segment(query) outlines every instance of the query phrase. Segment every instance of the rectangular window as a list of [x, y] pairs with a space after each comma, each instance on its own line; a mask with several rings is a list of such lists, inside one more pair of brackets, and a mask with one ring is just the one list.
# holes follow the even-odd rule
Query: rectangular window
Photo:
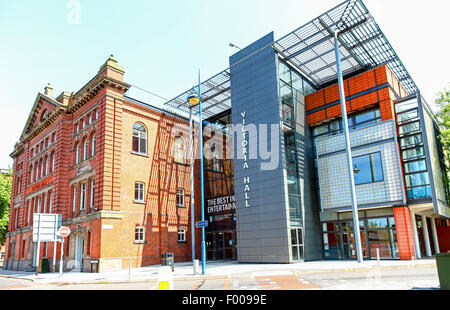
[[90, 197], [90, 208], [93, 208], [94, 206], [94, 201], [95, 185], [95, 180], [93, 179], [91, 180]]
[[145, 186], [144, 183], [136, 182], [135, 185], [135, 201], [138, 202], [145, 202], [144, 199], [144, 190]]
[[369, 155], [353, 158], [353, 163], [355, 171], [354, 170], [355, 180], [355, 184], [357, 185], [369, 183], [382, 181], [384, 180], [382, 164], [381, 159], [381, 153], [375, 153]]
[[406, 150], [402, 152], [402, 156], [403, 160], [409, 160], [417, 158], [424, 156], [424, 151], [423, 147], [418, 147], [420, 148], [415, 148]]
[[416, 172], [425, 171], [427, 170], [426, 161], [424, 160], [420, 160], [418, 161], [410, 162], [405, 164], [405, 173], [412, 173]]
[[404, 137], [400, 139], [400, 144], [402, 148], [410, 147], [411, 146], [418, 145], [422, 144], [422, 134], [415, 134], [415, 135]]
[[417, 119], [419, 117], [418, 114], [418, 110], [413, 110], [408, 112], [402, 113], [397, 115], [397, 121], [400, 122], [405, 122], [411, 120]]
[[185, 207], [185, 193], [184, 189], [177, 189], [177, 198], [176, 196], [177, 206], [180, 207]]
[[49, 212], [51, 215], [52, 211], [52, 192], [49, 192], [49, 199], [48, 197], [49, 201]]
[[178, 242], [186, 242], [186, 228], [182, 227], [181, 226], [178, 230]]
[[81, 185], [81, 189], [80, 204], [80, 210], [85, 210], [86, 204], [86, 183], [82, 183]]
[[76, 209], [77, 192], [77, 186], [74, 186], [73, 189], [73, 213], [75, 213]]
[[135, 230], [135, 242], [138, 243], [144, 243], [145, 241], [145, 231], [144, 227], [136, 227]]
[[420, 123], [418, 122], [415, 122], [400, 126], [399, 127], [399, 134], [402, 135], [418, 131], [420, 131]]

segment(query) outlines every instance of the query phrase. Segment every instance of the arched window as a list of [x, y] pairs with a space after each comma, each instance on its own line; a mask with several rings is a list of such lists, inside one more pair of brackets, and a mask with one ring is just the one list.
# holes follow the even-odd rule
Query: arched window
[[88, 140], [86, 137], [83, 144], [83, 160], [87, 160], [88, 154]]
[[91, 157], [95, 156], [96, 152], [96, 137], [95, 132], [92, 136], [91, 141]]
[[185, 145], [183, 137], [179, 136], [175, 138], [174, 145], [174, 161], [180, 163], [186, 163], [186, 154]]
[[147, 133], [146, 129], [143, 125], [139, 123], [135, 123], [133, 127], [133, 139], [132, 144], [133, 152], [134, 152], [142, 154], [147, 154]]

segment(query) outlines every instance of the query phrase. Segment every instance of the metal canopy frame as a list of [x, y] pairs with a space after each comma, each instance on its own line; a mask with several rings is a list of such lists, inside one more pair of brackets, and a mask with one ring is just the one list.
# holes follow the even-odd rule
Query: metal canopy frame
[[[418, 88], [389, 42], [361, 0], [347, 0], [339, 5], [267, 46], [272, 46], [276, 52], [304, 75], [315, 87], [320, 88], [337, 79], [337, 72], [334, 45], [334, 31], [339, 29], [339, 36], [342, 72], [344, 76], [384, 65], [388, 65], [408, 94], [419, 93]], [[204, 115], [208, 118], [231, 108], [230, 67], [202, 83]], [[190, 107], [187, 101], [187, 97], [192, 94], [193, 90], [189, 90], [164, 104], [169, 111], [173, 109], [188, 116]]]
[[410, 94], [418, 92], [418, 88], [389, 42], [361, 0], [347, 0], [339, 5], [276, 41], [273, 45], [274, 49], [285, 59], [298, 69], [318, 87], [320, 87], [337, 79], [336, 59], [334, 49], [334, 31], [339, 30], [340, 49], [343, 75], [346, 75], [387, 64], [405, 89]]
[[[230, 74], [229, 68], [201, 83], [202, 95], [203, 114], [208, 118], [227, 110], [231, 109], [231, 97]], [[193, 94], [193, 90], [191, 89], [165, 103], [165, 107], [170, 111], [173, 110], [184, 115], [189, 115], [190, 106], [186, 99]]]

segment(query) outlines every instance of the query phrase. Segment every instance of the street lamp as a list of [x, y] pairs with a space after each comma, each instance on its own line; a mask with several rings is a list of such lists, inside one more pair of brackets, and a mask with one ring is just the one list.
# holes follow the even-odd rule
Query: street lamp
[[[200, 153], [201, 187], [201, 221], [204, 222], [204, 178], [203, 155], [203, 123], [202, 104], [201, 91], [200, 76], [199, 72], [199, 77], [198, 94], [194, 92], [194, 93], [187, 98], [188, 103], [192, 106], [190, 107], [191, 123], [192, 127], [192, 108], [199, 105], [199, 135]], [[205, 232], [205, 228], [206, 227], [202, 226], [202, 266], [202, 274], [206, 274], [206, 253]], [[191, 196], [193, 192], [193, 179], [194, 181], [193, 172], [193, 157], [192, 152], [191, 155]], [[191, 211], [192, 223], [194, 223], [195, 219], [193, 208]], [[193, 257], [195, 257], [195, 246], [194, 244], [195, 240], [195, 236], [193, 242]], [[195, 233], [195, 228], [193, 228], [193, 236]], [[193, 148], [191, 143], [191, 152]], [[191, 134], [192, 136], [192, 129]]]
[[334, 34], [335, 48], [336, 64], [341, 106], [342, 114], [344, 137], [345, 135], [345, 145], [347, 156], [347, 164], [349, 175], [351, 194], [353, 217], [356, 251], [356, 255], [359, 263], [363, 262], [362, 248], [361, 244], [359, 220], [355, 182], [354, 172], [352, 174], [352, 169], [356, 173], [360, 173], [357, 167], [355, 167], [358, 171], [356, 172], [353, 168], [353, 163], [349, 130], [348, 123], [345, 95], [343, 80], [343, 76], [341, 68], [341, 63], [338, 38], [338, 30], [335, 30]]
[[193, 264], [195, 261], [195, 211], [194, 207], [195, 199], [194, 201], [195, 196], [194, 183], [194, 157], [193, 150], [194, 146], [193, 139], [193, 108], [199, 104], [200, 100], [199, 96], [194, 93], [194, 94], [188, 97], [187, 101], [190, 105], [190, 122], [189, 120], [190, 126], [190, 174], [191, 180], [190, 184], [191, 192], [191, 220], [192, 252], [192, 258]]

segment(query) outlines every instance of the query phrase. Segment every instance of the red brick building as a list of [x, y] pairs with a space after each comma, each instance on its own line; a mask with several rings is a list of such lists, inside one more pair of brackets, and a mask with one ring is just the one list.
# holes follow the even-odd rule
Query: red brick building
[[[33, 213], [62, 213], [63, 225], [70, 227], [72, 232], [64, 244], [64, 267], [68, 270], [76, 269], [91, 270], [90, 260], [99, 259], [98, 271], [118, 270], [128, 268], [130, 259], [133, 267], [138, 267], [160, 263], [161, 253], [173, 252], [177, 262], [191, 259], [190, 228], [190, 170], [186, 152], [189, 141], [188, 131], [183, 134], [183, 129], [189, 126], [187, 120], [124, 96], [130, 85], [124, 82], [124, 71], [112, 55], [100, 69], [97, 75], [76, 93], [64, 92], [54, 99], [52, 86], [48, 85], [43, 93], [38, 94], [22, 134], [11, 155], [14, 160], [13, 188], [9, 230], [6, 245], [6, 268], [25, 270], [33, 265], [35, 249], [32, 237]], [[54, 242], [43, 242], [40, 249], [40, 258], [47, 258], [52, 265], [54, 254]], [[57, 266], [60, 258], [60, 243], [56, 250]]]

